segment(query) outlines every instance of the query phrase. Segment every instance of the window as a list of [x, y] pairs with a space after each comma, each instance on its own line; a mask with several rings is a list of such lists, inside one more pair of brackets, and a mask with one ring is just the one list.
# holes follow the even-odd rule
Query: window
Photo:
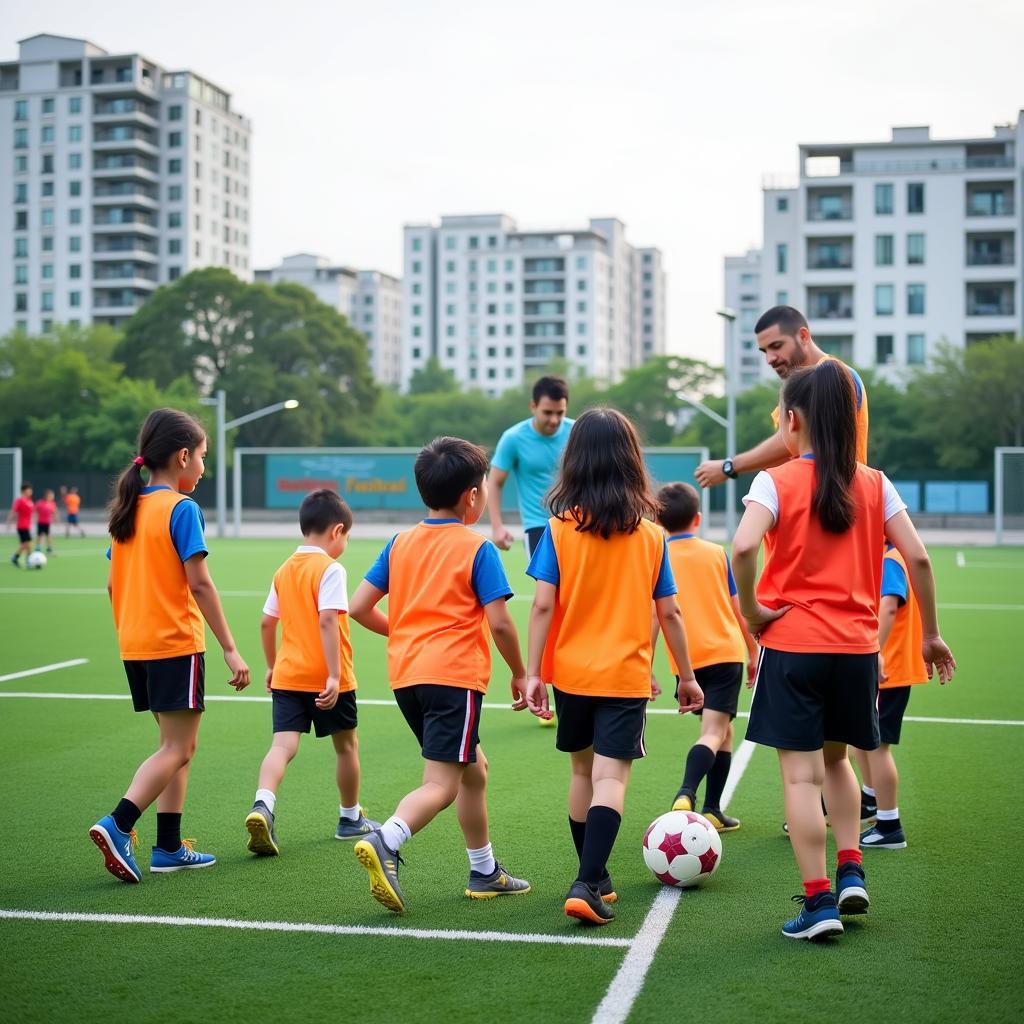
[[510, 336], [514, 334], [514, 326], [511, 324], [506, 324], [504, 330], [505, 335]]
[[514, 315], [515, 309], [515, 304], [511, 302], [504, 303], [504, 313], [507, 315]]
[[173, 255], [179, 255], [181, 252], [181, 239], [170, 239], [168, 242], [168, 254]]
[[53, 291], [43, 291], [41, 294], [41, 309], [45, 312], [52, 312], [54, 307], [53, 302]]
[[[455, 325], [446, 325], [446, 337], [455, 337]], [[453, 354], [453, 350], [450, 349], [448, 353]]]
[[788, 254], [788, 247], [786, 243], [778, 243], [776, 246], [776, 273], [783, 274], [787, 272]]
[[55, 133], [54, 126], [50, 125], [44, 125], [41, 130], [41, 140], [42, 144], [53, 144], [54, 142]]
[[512, 293], [515, 291], [515, 287], [514, 282], [510, 281], [506, 281], [504, 287], [505, 293]]
[[177, 104], [169, 106], [168, 111], [168, 119], [172, 121], [177, 121], [182, 119], [182, 114], [183, 110], [182, 106]]
[[875, 197], [875, 213], [878, 215], [892, 215], [893, 211], [893, 185], [890, 183], [880, 183], [875, 185], [874, 193]]
[[776, 202], [776, 208], [777, 212], [784, 212], [788, 210], [788, 197], [777, 197]]
[[73, 208], [69, 210], [69, 224], [73, 225], [77, 225], [81, 223], [81, 214], [82, 212], [80, 208]]
[[69, 279], [81, 279], [81, 264], [69, 264]]
[[891, 266], [894, 262], [894, 239], [892, 235], [875, 235], [875, 266]]
[[40, 222], [43, 227], [52, 227], [54, 223], [54, 209], [51, 207], [41, 209], [41, 220]]
[[411, 307], [411, 312], [413, 316], [417, 316], [421, 315], [421, 304], [413, 304]]
[[15, 196], [14, 201], [16, 204], [21, 203], [27, 203], [28, 199], [27, 190], [27, 183], [22, 182], [15, 185]]
[[28, 105], [27, 100], [15, 100], [14, 115], [14, 120], [19, 121], [28, 120]]
[[478, 236], [469, 236], [468, 241], [468, 247], [475, 250], [479, 248], [479, 240]]
[[77, 252], [81, 251], [81, 236], [76, 235], [69, 237], [69, 252]]
[[876, 347], [876, 365], [885, 365], [893, 361], [894, 351], [894, 336], [888, 335], [876, 335], [875, 339]]
[[454, 235], [450, 235], [445, 237], [445, 249], [449, 251], [454, 251], [457, 246], [457, 239]]
[[587, 328], [586, 324], [582, 322], [578, 322], [576, 325], [576, 330], [577, 334], [581, 335], [585, 335]]
[[[41, 169], [42, 173], [46, 174], [50, 174], [54, 173], [54, 159], [52, 154], [46, 154], [42, 156]], [[69, 165], [73, 170], [80, 166], [81, 154], [70, 154], [70, 157], [77, 157], [78, 164], [69, 159]]]
[[81, 194], [81, 181], [77, 180], [69, 181], [69, 197], [79, 197]]
[[412, 273], [417, 274], [422, 272], [422, 263], [418, 260], [414, 260], [411, 265]]
[[914, 283], [907, 285], [907, 315], [924, 315], [925, 311], [925, 284]]
[[907, 183], [907, 214], [921, 214], [925, 212], [925, 187], [924, 183]]
[[891, 284], [875, 284], [875, 311], [876, 315], [892, 315], [894, 311], [894, 286]]
[[19, 237], [15, 238], [14, 255], [17, 258], [26, 258], [28, 255], [28, 243], [27, 238]]
[[511, 259], [504, 259], [504, 272], [508, 273], [512, 272], [514, 268], [514, 261]]
[[171, 185], [168, 189], [167, 197], [169, 201], [180, 201], [182, 198], [182, 185]]
[[418, 325], [414, 325], [412, 328], [412, 337], [420, 337], [422, 333], [422, 328]]
[[468, 271], [471, 273], [476, 273], [478, 268], [477, 260], [471, 258], [468, 262]]
[[585, 292], [587, 289], [587, 283], [586, 279], [578, 279], [576, 283], [577, 285], [577, 291], [581, 292]]
[[51, 97], [42, 99], [42, 113], [45, 115], [54, 114], [55, 100]]
[[169, 281], [175, 281], [181, 276], [181, 266], [170, 266], [168, 269], [168, 277]]
[[925, 335], [922, 333], [912, 333], [907, 335], [907, 363], [918, 365], [925, 363]]
[[497, 248], [497, 236], [488, 236], [487, 240], [487, 244], [488, 248]]
[[69, 143], [77, 143], [82, 141], [82, 129], [80, 125], [71, 125], [68, 129], [68, 139]]
[[15, 293], [15, 307], [14, 305], [15, 312], [27, 312], [28, 308], [28, 304], [27, 293], [22, 293]]
[[422, 239], [419, 237], [414, 237], [411, 241], [411, 248], [413, 252], [420, 252], [422, 249]]
[[925, 263], [925, 235], [921, 233], [912, 233], [907, 235], [907, 265], [921, 265]]
[[28, 128], [16, 128], [14, 131], [14, 149], [27, 148], [28, 144]]
[[[68, 166], [69, 170], [80, 170], [82, 166], [82, 153], [69, 153], [68, 158]], [[51, 173], [52, 171], [52, 165], [51, 167]]]
[[15, 267], [15, 276], [14, 283], [17, 285], [26, 285], [28, 282], [28, 267], [24, 264], [17, 264]]
[[445, 262], [445, 269], [446, 273], [455, 273], [456, 267], [455, 261], [449, 260]]
[[178, 131], [171, 131], [167, 137], [168, 145], [175, 148], [182, 146], [182, 132]]
[[421, 349], [418, 347], [412, 347], [412, 355], [413, 359], [421, 359]]
[[497, 261], [493, 259], [488, 259], [486, 262], [486, 272], [492, 274], [497, 272]]
[[80, 114], [82, 109], [82, 102], [81, 97], [70, 97], [68, 103], [68, 112], [73, 115]]
[[69, 294], [69, 306], [78, 308], [81, 304], [81, 293], [78, 291], [71, 291]]
[[180, 212], [170, 212], [168, 215], [168, 228], [180, 228], [182, 224], [182, 216]]
[[15, 158], [15, 173], [26, 173], [28, 168], [28, 163], [27, 156], [23, 155], [17, 155]]
[[576, 309], [577, 313], [586, 313], [587, 309], [587, 305], [585, 301], [578, 301], [576, 305]]
[[168, 173], [173, 174], [179, 174], [182, 170], [182, 160], [179, 158], [173, 158], [168, 161]]

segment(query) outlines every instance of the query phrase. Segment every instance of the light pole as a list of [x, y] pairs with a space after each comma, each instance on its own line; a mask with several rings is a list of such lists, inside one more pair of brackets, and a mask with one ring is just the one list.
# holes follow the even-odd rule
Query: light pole
[[298, 400], [292, 399], [281, 401], [226, 422], [226, 395], [224, 389], [218, 389], [213, 396], [199, 399], [202, 404], [216, 407], [216, 479], [217, 535], [219, 539], [225, 537], [227, 508], [226, 489], [226, 433], [230, 430], [252, 421], [285, 409], [292, 409], [299, 406]]
[[[727, 410], [726, 421], [726, 439], [727, 458], [732, 458], [736, 453], [736, 391], [735, 332], [736, 312], [726, 306], [716, 312], [725, 322], [725, 357]], [[726, 478], [726, 529], [727, 539], [731, 539], [735, 534], [736, 522], [735, 493], [736, 487], [734, 478]]]

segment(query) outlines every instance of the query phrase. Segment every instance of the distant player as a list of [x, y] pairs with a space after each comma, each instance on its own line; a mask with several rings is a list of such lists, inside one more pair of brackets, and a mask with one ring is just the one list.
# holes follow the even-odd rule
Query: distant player
[[653, 599], [661, 628], [680, 672], [678, 699], [680, 713], [699, 709], [703, 698], [690, 666], [686, 638], [664, 534], [650, 519], [657, 511], [636, 430], [627, 418], [612, 408], [587, 410], [573, 425], [556, 485], [549, 498], [550, 517], [526, 572], [537, 581], [529, 628], [527, 700], [532, 714], [551, 718], [547, 684], [553, 684], [557, 722], [556, 747], [571, 755], [572, 771], [569, 792], [569, 826], [580, 866], [564, 902], [565, 914], [601, 926], [616, 917], [608, 904], [618, 899], [607, 866], [621, 823], [625, 794], [633, 762], [646, 754], [644, 734], [651, 683], [652, 646], [651, 603]]
[[237, 650], [207, 567], [203, 517], [198, 505], [188, 497], [203, 474], [207, 443], [203, 427], [188, 414], [164, 407], [149, 414], [139, 433], [136, 459], [119, 477], [109, 509], [110, 567], [108, 586], [118, 640], [135, 711], [153, 713], [159, 730], [159, 749], [140, 765], [123, 799], [90, 829], [90, 837], [104, 855], [106, 869], [125, 882], [138, 883], [143, 878], [134, 856], [137, 820], [154, 801], [157, 806], [157, 843], [152, 852], [151, 872], [168, 872], [212, 866], [215, 857], [193, 850], [192, 840], [181, 840], [181, 815], [204, 702], [205, 619], [220, 642], [231, 677], [228, 683], [240, 691], [249, 684], [249, 669]]
[[[700, 522], [698, 491], [687, 483], [672, 483], [662, 488], [657, 495], [659, 507], [658, 521], [668, 536], [668, 556], [679, 591], [678, 600], [686, 627], [691, 665], [704, 697], [703, 708], [695, 713], [701, 716], [701, 735], [687, 755], [683, 779], [672, 806], [673, 810], [694, 811], [697, 791], [702, 781], [707, 778], [702, 814], [721, 832], [739, 829], [741, 822], [721, 811], [721, 800], [731, 765], [733, 729], [744, 672], [752, 683], [756, 671], [757, 647], [742, 618], [729, 558], [723, 548], [700, 538], [695, 532]], [[678, 676], [678, 668], [670, 653], [671, 670]]]
[[85, 530], [80, 526], [79, 519], [81, 499], [77, 486], [72, 485], [62, 496], [66, 512], [66, 538], [70, 538], [73, 527], [77, 529], [81, 537], [85, 537]]
[[[401, 913], [407, 906], [398, 878], [399, 848], [454, 802], [471, 866], [465, 896], [476, 899], [529, 892], [529, 883], [510, 875], [494, 857], [490, 840], [486, 796], [488, 764], [479, 742], [480, 712], [492, 669], [488, 629], [512, 674], [513, 708], [525, 709], [525, 674], [516, 629], [506, 604], [512, 593], [496, 547], [469, 527], [478, 521], [487, 503], [487, 457], [482, 448], [456, 437], [439, 437], [419, 451], [414, 468], [417, 488], [430, 514], [420, 524], [391, 538], [350, 601], [353, 620], [387, 638], [388, 672], [395, 699], [419, 743], [424, 763], [422, 786], [402, 798], [394, 813], [381, 827], [356, 843], [355, 853], [369, 874], [372, 895], [388, 909]], [[388, 595], [388, 615], [375, 606]]]
[[923, 629], [915, 595], [908, 585], [907, 568], [902, 554], [889, 544], [883, 561], [879, 623], [879, 682], [878, 709], [880, 744], [876, 751], [853, 749], [862, 777], [861, 818], [863, 824], [869, 815], [877, 818], [874, 825], [861, 834], [860, 848], [903, 849], [907, 844], [898, 809], [898, 774], [891, 747], [899, 743], [903, 719], [913, 686], [927, 682], [930, 673], [921, 655]]
[[24, 553], [26, 560], [32, 549], [32, 519], [35, 505], [32, 500], [33, 490], [31, 483], [22, 483], [20, 490], [20, 495], [14, 501], [6, 519], [6, 526], [14, 522], [18, 533], [19, 545], [11, 558], [11, 562], [16, 568], [20, 567], [20, 558]]
[[51, 529], [57, 514], [57, 506], [53, 489], [46, 489], [44, 493], [44, 497], [35, 503], [36, 527], [36, 550], [42, 550], [43, 537], [46, 537], [46, 554], [53, 554], [51, 534]]
[[[747, 506], [733, 544], [733, 563], [742, 612], [763, 650], [746, 738], [778, 749], [789, 832], [803, 884], [803, 909], [781, 929], [790, 938], [815, 939], [844, 932], [839, 915], [865, 913], [869, 900], [859, 844], [859, 791], [847, 754], [847, 744], [872, 751], [879, 743], [876, 701], [878, 666], [878, 617], [883, 539], [888, 538], [904, 556], [924, 622], [922, 656], [944, 682], [951, 678], [956, 664], [938, 629], [934, 583], [929, 557], [894, 487], [884, 475], [856, 462], [855, 389], [849, 374], [833, 360], [790, 375], [781, 392], [781, 430], [792, 460], [756, 477], [745, 500]], [[838, 853], [835, 896], [825, 870], [826, 834], [821, 799], [823, 789]], [[765, 562], [755, 591], [758, 549], [765, 540]]]
[[[340, 796], [339, 818], [334, 838], [344, 840], [358, 838], [380, 825], [364, 817], [359, 802], [360, 768], [357, 737], [356, 683], [349, 630], [346, 570], [336, 561], [345, 550], [353, 520], [349, 506], [334, 492], [323, 488], [305, 496], [298, 511], [303, 542], [276, 572], [263, 610], [262, 639], [267, 666], [266, 687], [273, 697], [273, 742], [262, 763], [253, 807], [245, 822], [249, 835], [248, 849], [259, 855], [277, 855], [279, 851], [275, 830], [276, 795], [288, 765], [297, 753], [302, 734], [314, 728], [317, 737], [330, 736], [336, 753], [336, 778]], [[280, 650], [276, 645], [279, 621], [282, 634]]]

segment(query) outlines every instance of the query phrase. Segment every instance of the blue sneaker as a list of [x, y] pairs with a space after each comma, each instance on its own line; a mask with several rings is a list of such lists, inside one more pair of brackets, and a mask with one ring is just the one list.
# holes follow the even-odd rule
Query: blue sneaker
[[809, 899], [803, 896], [794, 896], [793, 901], [803, 903], [799, 916], [786, 922], [782, 928], [783, 935], [793, 939], [819, 940], [835, 935], [841, 935], [844, 931], [840, 918], [836, 900], [831, 892], [817, 894]]
[[110, 814], [100, 819], [89, 831], [90, 838], [104, 855], [106, 869], [112, 874], [123, 881], [134, 884], [141, 882], [142, 877], [135, 860], [133, 852], [137, 842], [137, 835], [134, 829], [127, 833], [121, 831]]
[[863, 832], [860, 836], [859, 844], [862, 849], [873, 848], [893, 850], [907, 848], [907, 842], [903, 827], [887, 832], [882, 831], [877, 824]]
[[861, 914], [866, 913], [870, 902], [866, 888], [865, 875], [862, 866], [852, 862], [848, 862], [837, 868], [836, 887], [836, 896], [839, 912], [844, 915]]
[[158, 847], [153, 848], [150, 871], [156, 873], [166, 873], [186, 869], [205, 868], [215, 864], [216, 860], [213, 855], [197, 852], [193, 848], [194, 839], [184, 839], [180, 848], [175, 853], [169, 853]]

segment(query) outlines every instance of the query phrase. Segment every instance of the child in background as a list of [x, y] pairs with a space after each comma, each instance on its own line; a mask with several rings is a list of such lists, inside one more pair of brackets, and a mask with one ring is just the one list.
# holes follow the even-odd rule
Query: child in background
[[62, 496], [66, 511], [66, 538], [70, 538], [73, 527], [77, 529], [81, 537], [85, 537], [85, 531], [79, 524], [79, 512], [81, 504], [81, 497], [76, 486], [72, 485]]
[[19, 538], [19, 545], [10, 560], [15, 567], [20, 567], [20, 558], [23, 553], [26, 557], [27, 568], [27, 556], [32, 552], [32, 539], [31, 534], [32, 518], [35, 505], [32, 500], [33, 489], [31, 483], [22, 483], [20, 490], [20, 495], [14, 501], [6, 520], [6, 526], [15, 523]]
[[[476, 900], [529, 892], [529, 882], [509, 875], [494, 856], [490, 842], [486, 793], [488, 765], [479, 742], [480, 711], [492, 668], [487, 626], [512, 675], [513, 708], [525, 709], [525, 675], [516, 629], [505, 603], [512, 595], [496, 546], [469, 528], [478, 521], [487, 503], [487, 457], [482, 448], [456, 437], [439, 437], [419, 451], [414, 468], [417, 488], [430, 514], [418, 526], [392, 537], [352, 597], [350, 612], [355, 621], [388, 639], [388, 672], [395, 699], [419, 743], [425, 763], [422, 786], [402, 798], [393, 815], [378, 829], [356, 843], [355, 853], [370, 875], [371, 894], [388, 909], [402, 913], [407, 905], [398, 880], [399, 848], [448, 806], [455, 802], [471, 868], [465, 895]], [[389, 611], [386, 617], [376, 606], [387, 594]]]
[[[358, 838], [380, 825], [365, 818], [359, 804], [360, 764], [358, 751], [356, 689], [348, 620], [347, 580], [344, 568], [336, 561], [345, 550], [353, 520], [348, 505], [334, 492], [323, 488], [305, 496], [298, 511], [303, 542], [275, 574], [264, 609], [261, 632], [267, 667], [266, 687], [273, 697], [273, 743], [262, 763], [253, 807], [246, 819], [249, 850], [262, 856], [280, 853], [275, 832], [276, 795], [287, 767], [297, 752], [302, 734], [314, 727], [317, 738], [330, 736], [337, 756], [336, 779], [340, 795], [339, 820], [334, 838], [342, 840]], [[282, 645], [277, 649], [277, 627], [281, 621]]]
[[702, 696], [692, 670], [664, 533], [650, 520], [657, 512], [636, 430], [625, 416], [609, 408], [589, 409], [574, 423], [563, 458], [559, 478], [548, 499], [552, 514], [526, 571], [537, 583], [529, 625], [527, 701], [532, 714], [551, 718], [547, 684], [553, 683], [557, 716], [556, 747], [571, 755], [572, 769], [568, 803], [570, 832], [579, 858], [579, 870], [564, 902], [565, 914], [589, 924], [605, 925], [616, 917], [609, 905], [617, 899], [607, 866], [621, 822], [625, 794], [633, 761], [645, 756], [644, 734], [647, 703], [651, 696], [652, 633], [651, 600], [679, 671], [678, 701], [680, 713], [701, 708]]
[[[725, 814], [720, 806], [731, 763], [733, 728], [744, 671], [752, 684], [756, 672], [757, 647], [742, 618], [728, 555], [723, 548], [700, 538], [695, 532], [700, 523], [699, 494], [690, 484], [678, 482], [665, 485], [656, 496], [660, 507], [658, 522], [666, 532], [668, 556], [679, 591], [678, 600], [686, 627], [691, 664], [704, 697], [703, 708], [695, 713], [701, 716], [701, 734], [687, 755], [682, 783], [673, 802], [672, 810], [694, 811], [698, 786], [706, 778], [705, 800], [701, 812], [719, 832], [738, 830], [742, 822]], [[671, 670], [678, 675], [676, 664], [670, 653]]]
[[51, 534], [51, 528], [57, 513], [57, 506], [53, 489], [46, 489], [44, 493], [44, 498], [35, 503], [36, 525], [36, 551], [41, 550], [42, 538], [46, 536], [46, 554], [53, 554]]
[[[843, 365], [830, 360], [789, 375], [781, 392], [781, 433], [794, 459], [755, 477], [745, 501], [747, 507], [733, 543], [733, 564], [742, 610], [763, 650], [746, 738], [777, 749], [784, 788], [786, 819], [804, 890], [800, 915], [782, 925], [785, 937], [815, 939], [844, 932], [839, 915], [865, 913], [869, 900], [859, 844], [859, 795], [846, 744], [869, 750], [878, 746], [877, 693], [878, 614], [883, 540], [887, 537], [904, 556], [924, 620], [922, 656], [944, 682], [952, 677], [956, 662], [938, 632], [934, 583], [929, 557], [894, 487], [883, 474], [856, 462], [856, 412], [853, 381]], [[823, 791], [838, 852], [835, 896], [825, 871], [826, 831], [821, 801]], [[757, 556], [763, 539], [766, 546], [765, 562], [755, 591]]]
[[[249, 668], [238, 652], [224, 616], [218, 594], [207, 568], [203, 517], [198, 505], [188, 497], [203, 474], [207, 443], [203, 427], [188, 414], [167, 408], [152, 411], [141, 428], [134, 462], [119, 476], [109, 508], [109, 528], [112, 538], [108, 587], [120, 651], [136, 712], [152, 711], [159, 730], [159, 748], [139, 768], [119, 805], [90, 829], [90, 837], [104, 855], [106, 869], [125, 882], [138, 883], [142, 877], [133, 853], [137, 842], [135, 825], [145, 809], [157, 802], [157, 843], [153, 850], [150, 871], [159, 873], [212, 866], [215, 857], [194, 851], [191, 840], [180, 839], [182, 810], [204, 702], [205, 650], [204, 617], [220, 642], [231, 677], [228, 683], [240, 691], [249, 684]], [[148, 482], [143, 481], [143, 468], [149, 472]]]

